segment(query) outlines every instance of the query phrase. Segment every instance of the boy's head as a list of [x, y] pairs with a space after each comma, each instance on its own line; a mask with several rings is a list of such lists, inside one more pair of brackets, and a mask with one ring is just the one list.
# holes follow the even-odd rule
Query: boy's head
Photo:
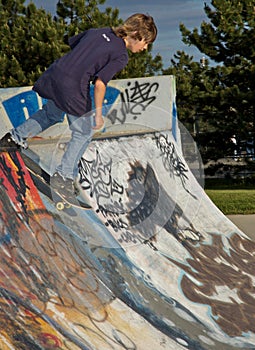
[[156, 38], [157, 34], [157, 28], [152, 17], [148, 15], [137, 13], [127, 18], [125, 22], [120, 26], [113, 29], [116, 35], [124, 39], [130, 38], [134, 40], [143, 41], [147, 44], [153, 43]]

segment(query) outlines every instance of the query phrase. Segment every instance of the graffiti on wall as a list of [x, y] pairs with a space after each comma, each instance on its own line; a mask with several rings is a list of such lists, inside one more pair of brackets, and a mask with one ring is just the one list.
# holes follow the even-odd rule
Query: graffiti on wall
[[124, 90], [120, 92], [120, 109], [114, 108], [110, 111], [107, 117], [113, 125], [117, 122], [123, 125], [127, 120], [127, 116], [131, 116], [131, 120], [136, 120], [144, 112], [145, 112], [149, 105], [153, 103], [157, 99], [156, 93], [159, 88], [159, 82], [145, 82], [141, 83], [138, 79], [133, 81], [128, 81], [127, 86]]
[[[143, 315], [143, 304], [135, 307], [143, 316], [137, 316], [135, 312], [128, 318], [132, 310], [119, 303], [116, 309], [111, 305], [114, 300], [116, 304], [116, 295], [111, 292], [100, 279], [101, 266], [82, 241], [78, 239], [68, 228], [49, 214], [44, 206], [18, 153], [0, 155], [0, 162], [0, 238], [2, 238], [0, 248], [1, 253], [0, 266], [0, 298], [1, 332], [0, 347], [8, 344], [12, 347], [19, 349], [27, 347], [33, 348], [73, 350], [78, 349], [131, 349], [135, 350], [141, 348], [137, 342], [142, 330], [145, 341], [154, 336], [155, 342], [161, 342], [162, 348], [168, 346], [167, 336], [173, 339], [183, 339], [190, 349], [204, 349], [187, 335], [164, 322], [151, 311]], [[125, 279], [118, 273], [118, 268], [113, 266], [113, 258], [107, 272], [114, 280], [114, 288], [123, 292], [123, 286], [127, 288]], [[136, 317], [154, 321], [156, 327], [164, 326], [168, 336], [163, 335], [158, 339], [153, 332], [153, 328], [149, 328], [148, 323], [142, 322], [141, 329]], [[178, 309], [186, 312], [193, 318], [193, 314], [177, 303], [173, 303], [178, 305]], [[128, 305], [135, 302], [131, 295], [126, 301]], [[132, 320], [134, 324], [131, 332], [129, 331]]]
[[[109, 127], [119, 125], [118, 132], [123, 130], [127, 131], [129, 127], [128, 125], [139, 121], [140, 125], [146, 126], [153, 128], [167, 129], [171, 127], [172, 115], [172, 111], [170, 107], [172, 102], [170, 90], [173, 90], [169, 82], [175, 78], [165, 76], [163, 77], [157, 77], [129, 79], [111, 81], [107, 86], [103, 104], [103, 115], [105, 119], [106, 128], [103, 132], [111, 132]], [[2, 109], [0, 109], [0, 115], [4, 129], [8, 130], [12, 127], [17, 127], [38, 110], [47, 100], [42, 98], [29, 87], [22, 87], [20, 88], [0, 89], [0, 101], [2, 105]], [[95, 110], [94, 97], [94, 87], [91, 83], [90, 95], [92, 100], [92, 110]], [[60, 129], [57, 126], [52, 128], [51, 132], [55, 137], [59, 136]], [[158, 109], [156, 118], [152, 112], [153, 108]], [[132, 132], [135, 132], [136, 128], [132, 127]], [[165, 110], [159, 113], [159, 108]], [[124, 123], [126, 127], [123, 129]]]
[[180, 179], [182, 183], [183, 188], [191, 195], [196, 199], [196, 197], [188, 190], [186, 186], [186, 182], [188, 179], [188, 172], [189, 170], [183, 159], [182, 160], [180, 156], [176, 150], [176, 148], [175, 144], [171, 141], [170, 141], [168, 136], [164, 134], [159, 134], [159, 136], [156, 136], [156, 144], [159, 149], [161, 153], [163, 163], [165, 168], [167, 172], [170, 176], [178, 176]]
[[[157, 243], [157, 235], [160, 226], [164, 231], [164, 237], [169, 234], [182, 244], [187, 253], [187, 258], [181, 262], [178, 257], [162, 256], [180, 269], [180, 282], [179, 287], [186, 299], [195, 305], [203, 305], [208, 307], [208, 314], [211, 320], [228, 337], [238, 337], [254, 332], [253, 322], [254, 314], [254, 274], [253, 267], [255, 246], [250, 240], [235, 234], [225, 237], [220, 234], [201, 233], [196, 228], [196, 224], [187, 217], [182, 207], [171, 194], [171, 190], [166, 191], [161, 180], [168, 178], [178, 178], [184, 193], [194, 202], [198, 201], [196, 196], [187, 190], [190, 172], [186, 164], [178, 154], [175, 144], [169, 136], [163, 133], [154, 135], [154, 146], [159, 150], [159, 158], [165, 170], [164, 176], [159, 178], [152, 160], [141, 161], [138, 156], [132, 161], [128, 160], [127, 187], [119, 180], [114, 179], [114, 157], [107, 157], [97, 149], [94, 161], [89, 161], [83, 158], [81, 164], [81, 172], [85, 187], [98, 199], [98, 211], [104, 219], [105, 225], [111, 229], [120, 243], [145, 243], [152, 249], [161, 253]], [[115, 188], [119, 198], [114, 203], [100, 202], [102, 194], [110, 200]], [[92, 174], [97, 174], [97, 183], [93, 183]], [[185, 227], [180, 227], [180, 220], [187, 222]], [[121, 146], [126, 152], [128, 142]], [[139, 148], [138, 144], [134, 142], [133, 147]], [[139, 157], [144, 158], [142, 153]], [[145, 143], [142, 148], [146, 148]]]
[[207, 243], [195, 246], [187, 242], [186, 247], [191, 256], [187, 259], [187, 264], [183, 264], [175, 260], [168, 258], [183, 270], [183, 274], [180, 283], [183, 292], [187, 298], [193, 302], [205, 305], [208, 305], [208, 313], [215, 323], [230, 337], [240, 337], [245, 334], [255, 333], [254, 321], [255, 307], [254, 263], [255, 243], [249, 239], [234, 233], [225, 238], [225, 242], [220, 234], [210, 234], [211, 240], [211, 244]]
[[[39, 109], [41, 104], [46, 104], [47, 100], [39, 97], [37, 93], [32, 90], [21, 92], [10, 97], [3, 99], [2, 104], [9, 119], [13, 127], [16, 127], [23, 123], [26, 119], [35, 113]], [[111, 87], [107, 87], [105, 98], [103, 106], [103, 115], [106, 115], [109, 108], [108, 106], [113, 104], [117, 98], [120, 92], [118, 89]], [[94, 98], [93, 100], [94, 92], [94, 88], [92, 85], [90, 93], [93, 102], [92, 104], [94, 109]]]
[[2, 101], [2, 104], [13, 127], [16, 127], [23, 123], [25, 120], [39, 109], [39, 105], [37, 97], [37, 95], [34, 91], [30, 90], [30, 91], [21, 92]]
[[68, 228], [56, 223], [46, 210], [19, 155], [13, 153], [0, 155], [0, 231], [1, 245], [0, 274], [1, 278], [0, 287], [0, 319], [1, 331], [0, 346], [10, 344], [10, 348], [21, 349], [25, 348], [34, 349], [81, 349], [86, 350], [91, 349], [91, 343], [98, 343], [110, 348], [117, 344], [122, 348], [131, 349], [137, 349], [136, 345], [125, 330], [130, 325], [116, 315], [109, 328], [100, 326], [109, 324], [110, 304], [115, 297], [99, 278], [100, 272], [98, 263], [91, 255], [84, 244], [69, 232]]
[[[126, 179], [122, 182], [113, 175], [114, 159], [104, 153], [104, 146], [100, 149], [96, 149], [94, 155], [91, 160], [87, 159], [83, 157], [80, 162], [80, 182], [83, 189], [88, 192], [97, 205], [97, 211], [104, 219], [105, 226], [110, 227], [114, 232], [120, 242], [130, 243], [145, 242], [153, 238], [155, 239], [159, 227], [164, 229], [180, 241], [187, 239], [195, 240], [199, 240], [201, 235], [194, 227], [174, 198], [168, 193], [159, 182], [152, 165], [148, 161], [145, 165], [137, 159], [127, 161], [129, 170]], [[175, 151], [174, 144], [169, 142], [166, 135], [162, 134], [155, 137], [155, 143], [160, 150], [161, 160], [165, 169], [170, 177], [177, 177], [181, 179], [182, 186], [186, 191], [185, 182], [188, 170]], [[186, 223], [185, 229], [180, 229], [178, 223], [180, 216]]]

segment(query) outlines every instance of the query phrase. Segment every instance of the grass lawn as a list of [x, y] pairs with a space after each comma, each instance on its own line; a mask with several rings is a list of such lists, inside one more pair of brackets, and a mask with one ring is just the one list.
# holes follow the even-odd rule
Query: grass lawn
[[206, 189], [205, 191], [210, 198], [215, 204], [225, 215], [238, 214], [255, 214], [255, 189]]

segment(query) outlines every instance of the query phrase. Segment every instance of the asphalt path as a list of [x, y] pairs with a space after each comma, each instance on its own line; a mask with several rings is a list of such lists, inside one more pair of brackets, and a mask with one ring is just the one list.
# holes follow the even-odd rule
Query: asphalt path
[[251, 214], [253, 215], [228, 215], [228, 218], [242, 231], [246, 234], [252, 239], [255, 240], [255, 214]]

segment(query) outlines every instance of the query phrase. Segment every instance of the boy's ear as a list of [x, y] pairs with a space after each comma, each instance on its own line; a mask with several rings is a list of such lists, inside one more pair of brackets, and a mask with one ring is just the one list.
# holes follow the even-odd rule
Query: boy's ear
[[138, 32], [136, 31], [133, 32], [132, 31], [130, 36], [133, 38], [137, 38], [137, 36]]

